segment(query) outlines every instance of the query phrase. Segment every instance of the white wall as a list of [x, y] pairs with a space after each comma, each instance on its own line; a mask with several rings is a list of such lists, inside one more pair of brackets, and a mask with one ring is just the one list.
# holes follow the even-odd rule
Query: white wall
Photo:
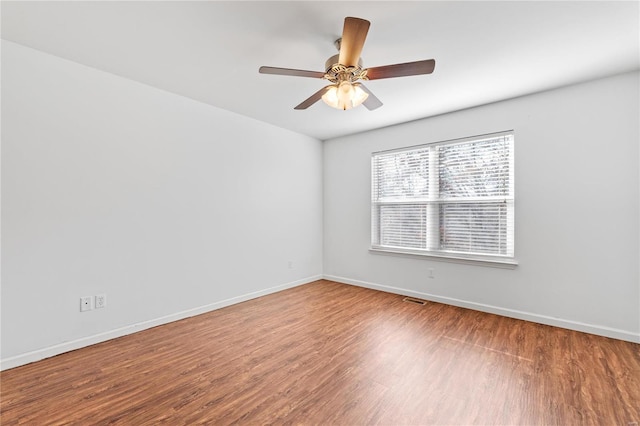
[[[324, 149], [324, 276], [339, 281], [406, 294], [515, 317], [640, 342], [639, 212], [639, 76], [636, 72], [351, 136], [325, 141]], [[370, 240], [370, 154], [376, 151], [488, 133], [515, 129], [516, 217], [516, 256], [520, 266], [510, 269], [437, 261], [430, 258], [375, 254], [368, 251]], [[435, 269], [435, 279], [428, 279], [428, 268]]]
[[[322, 277], [322, 145], [320, 141], [5, 41], [2, 45], [2, 349], [3, 369], [130, 332]], [[79, 313], [79, 296], [107, 293], [108, 308]]]

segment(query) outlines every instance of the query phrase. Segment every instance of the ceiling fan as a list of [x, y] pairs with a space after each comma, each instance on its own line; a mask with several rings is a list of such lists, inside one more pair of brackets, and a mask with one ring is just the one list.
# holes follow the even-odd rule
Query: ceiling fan
[[323, 87], [293, 109], [300, 110], [306, 109], [321, 99], [330, 106], [339, 109], [346, 110], [363, 104], [368, 110], [373, 110], [382, 106], [382, 102], [367, 88], [357, 80], [373, 80], [433, 73], [435, 66], [435, 60], [433, 59], [368, 68], [363, 69], [360, 56], [371, 22], [360, 18], [346, 17], [344, 23], [342, 38], [336, 40], [336, 46], [340, 52], [327, 60], [325, 66], [326, 72], [322, 72], [264, 66], [260, 67], [259, 73], [281, 75], [317, 78], [328, 80], [333, 84]]

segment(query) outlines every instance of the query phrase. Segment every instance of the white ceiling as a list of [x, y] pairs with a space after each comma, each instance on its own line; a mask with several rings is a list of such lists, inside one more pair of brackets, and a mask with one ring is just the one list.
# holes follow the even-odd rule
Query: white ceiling
[[[231, 2], [209, 1], [181, 2], [153, 1], [129, 2], [96, 1], [42, 2], [1, 2], [2, 38], [118, 75], [323, 140], [611, 75], [638, 69], [640, 62], [638, 1], [535, 2], [507, 1], [449, 1], [369, 2], [285, 1]], [[372, 81], [366, 85], [385, 105], [372, 112], [362, 107], [348, 111], [335, 110], [320, 102], [303, 112], [292, 108], [327, 83], [319, 79], [265, 75], [257, 73], [260, 65], [324, 71], [324, 61], [337, 52], [332, 42], [340, 36], [345, 16], [355, 16], [372, 21], [362, 55], [365, 67], [435, 58], [436, 66], [434, 74]]]

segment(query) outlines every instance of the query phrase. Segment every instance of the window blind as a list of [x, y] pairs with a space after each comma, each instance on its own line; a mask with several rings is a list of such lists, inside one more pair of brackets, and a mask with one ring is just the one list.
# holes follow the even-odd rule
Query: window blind
[[451, 254], [478, 257], [491, 256], [514, 257], [514, 185], [513, 132], [502, 133], [458, 140], [435, 143], [399, 150], [374, 153], [372, 159], [372, 248], [440, 254]]

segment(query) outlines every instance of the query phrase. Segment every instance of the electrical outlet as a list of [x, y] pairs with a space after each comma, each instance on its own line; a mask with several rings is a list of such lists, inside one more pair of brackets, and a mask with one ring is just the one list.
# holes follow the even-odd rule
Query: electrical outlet
[[105, 308], [107, 300], [106, 299], [106, 294], [100, 294], [95, 296], [95, 307], [96, 309]]
[[90, 296], [80, 297], [80, 311], [83, 312], [88, 311], [93, 309], [93, 297]]
[[428, 277], [431, 279], [435, 279], [434, 268], [429, 268], [429, 273]]

